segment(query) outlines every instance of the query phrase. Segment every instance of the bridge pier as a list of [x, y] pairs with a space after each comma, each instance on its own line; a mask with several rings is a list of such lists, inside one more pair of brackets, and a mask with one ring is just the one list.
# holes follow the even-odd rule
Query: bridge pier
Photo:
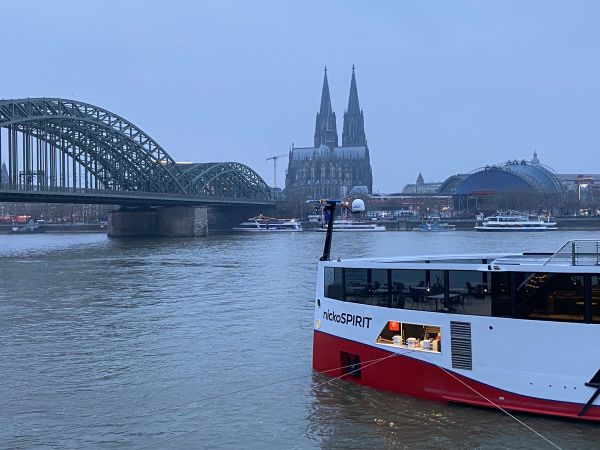
[[136, 209], [122, 209], [109, 213], [107, 232], [109, 237], [131, 237], [148, 236], [171, 237], [187, 237], [206, 236], [208, 232], [207, 207], [179, 206], [177, 207], [168, 207]]

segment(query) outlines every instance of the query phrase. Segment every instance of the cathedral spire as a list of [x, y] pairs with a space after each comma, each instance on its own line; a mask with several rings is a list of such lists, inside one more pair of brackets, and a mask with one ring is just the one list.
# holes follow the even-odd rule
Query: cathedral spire
[[342, 146], [362, 146], [366, 145], [366, 138], [364, 130], [364, 117], [361, 108], [360, 110], [355, 72], [355, 67], [353, 64], [348, 107], [344, 115], [344, 121], [342, 139]]
[[338, 147], [338, 140], [335, 114], [332, 109], [327, 74], [327, 68], [325, 65], [324, 70], [323, 86], [321, 98], [320, 109], [319, 113], [317, 113], [314, 140], [314, 146], [318, 147], [323, 144], [331, 148]]
[[349, 113], [356, 114], [360, 114], [360, 109], [356, 82], [355, 71], [355, 67], [353, 64], [352, 69], [352, 73], [350, 91], [348, 106], [347, 111]]
[[324, 70], [324, 74], [322, 91], [320, 109], [320, 116], [325, 117], [332, 113], [332, 109], [328, 82], [327, 73], [327, 68], [325, 65]]

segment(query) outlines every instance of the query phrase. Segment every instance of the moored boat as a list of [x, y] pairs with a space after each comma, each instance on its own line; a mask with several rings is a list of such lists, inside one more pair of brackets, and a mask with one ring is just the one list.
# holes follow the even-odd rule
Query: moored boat
[[487, 232], [494, 231], [522, 231], [542, 231], [557, 230], [557, 223], [550, 220], [550, 218], [544, 219], [540, 217], [533, 219], [527, 215], [513, 212], [511, 213], [503, 214], [499, 214], [485, 218], [475, 226], [475, 230]]
[[258, 216], [250, 218], [232, 229], [238, 231], [263, 232], [297, 232], [303, 230], [301, 222], [296, 219], [284, 219], [267, 217], [262, 214]]
[[[333, 231], [338, 232], [352, 232], [356, 231], [361, 232], [381, 232], [386, 231], [386, 227], [372, 222], [361, 221], [357, 221], [346, 219], [341, 219], [333, 221]], [[320, 231], [324, 232], [327, 231], [326, 224], [323, 224], [321, 227], [315, 230]]]
[[600, 241], [571, 241], [554, 253], [532, 253], [408, 256], [393, 258], [342, 259], [330, 260], [331, 237], [329, 233], [318, 269], [314, 323], [313, 369], [358, 384], [433, 400], [600, 422], [600, 405], [596, 400], [600, 390], [600, 348], [595, 344], [600, 337]]
[[440, 232], [455, 231], [455, 225], [448, 224], [448, 223], [437, 221], [425, 222], [421, 224], [417, 227], [412, 229], [413, 231], [426, 232]]

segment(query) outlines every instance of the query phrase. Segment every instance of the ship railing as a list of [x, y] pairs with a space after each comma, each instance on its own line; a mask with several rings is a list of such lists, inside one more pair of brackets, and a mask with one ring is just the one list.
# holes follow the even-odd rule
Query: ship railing
[[565, 244], [546, 261], [543, 265], [552, 264], [556, 264], [576, 266], [600, 266], [600, 240], [570, 240]]

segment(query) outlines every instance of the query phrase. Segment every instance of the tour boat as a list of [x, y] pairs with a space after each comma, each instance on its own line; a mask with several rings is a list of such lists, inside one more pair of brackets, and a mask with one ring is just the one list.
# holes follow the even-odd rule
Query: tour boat
[[[328, 233], [318, 270], [315, 305], [313, 355], [313, 369], [361, 385], [432, 400], [600, 422], [600, 402], [595, 402], [600, 390], [600, 278], [600, 241], [570, 241], [556, 253], [534, 253], [413, 256], [355, 259], [330, 259], [331, 233]], [[329, 200], [325, 207], [335, 212], [336, 203]]]
[[438, 232], [455, 231], [455, 225], [451, 225], [447, 223], [441, 222], [437, 221], [424, 223], [420, 224], [417, 228], [413, 228], [413, 231], [426, 232]]
[[[365, 232], [381, 232], [386, 231], [386, 227], [372, 222], [356, 221], [348, 219], [342, 219], [333, 221], [333, 231], [338, 232], [352, 232], [356, 231]], [[316, 230], [326, 232], [327, 230], [326, 225], [325, 220], [322, 226]]]
[[238, 231], [265, 232], [295, 232], [303, 230], [301, 222], [295, 219], [287, 219], [271, 218], [261, 214], [258, 216], [250, 218], [232, 229]]
[[483, 219], [483, 221], [475, 226], [475, 230], [488, 232], [489, 231], [540, 231], [557, 230], [557, 222], [551, 222], [549, 218], [545, 220], [541, 218], [532, 219], [527, 215], [516, 213], [510, 213], [508, 214], [500, 214]]

